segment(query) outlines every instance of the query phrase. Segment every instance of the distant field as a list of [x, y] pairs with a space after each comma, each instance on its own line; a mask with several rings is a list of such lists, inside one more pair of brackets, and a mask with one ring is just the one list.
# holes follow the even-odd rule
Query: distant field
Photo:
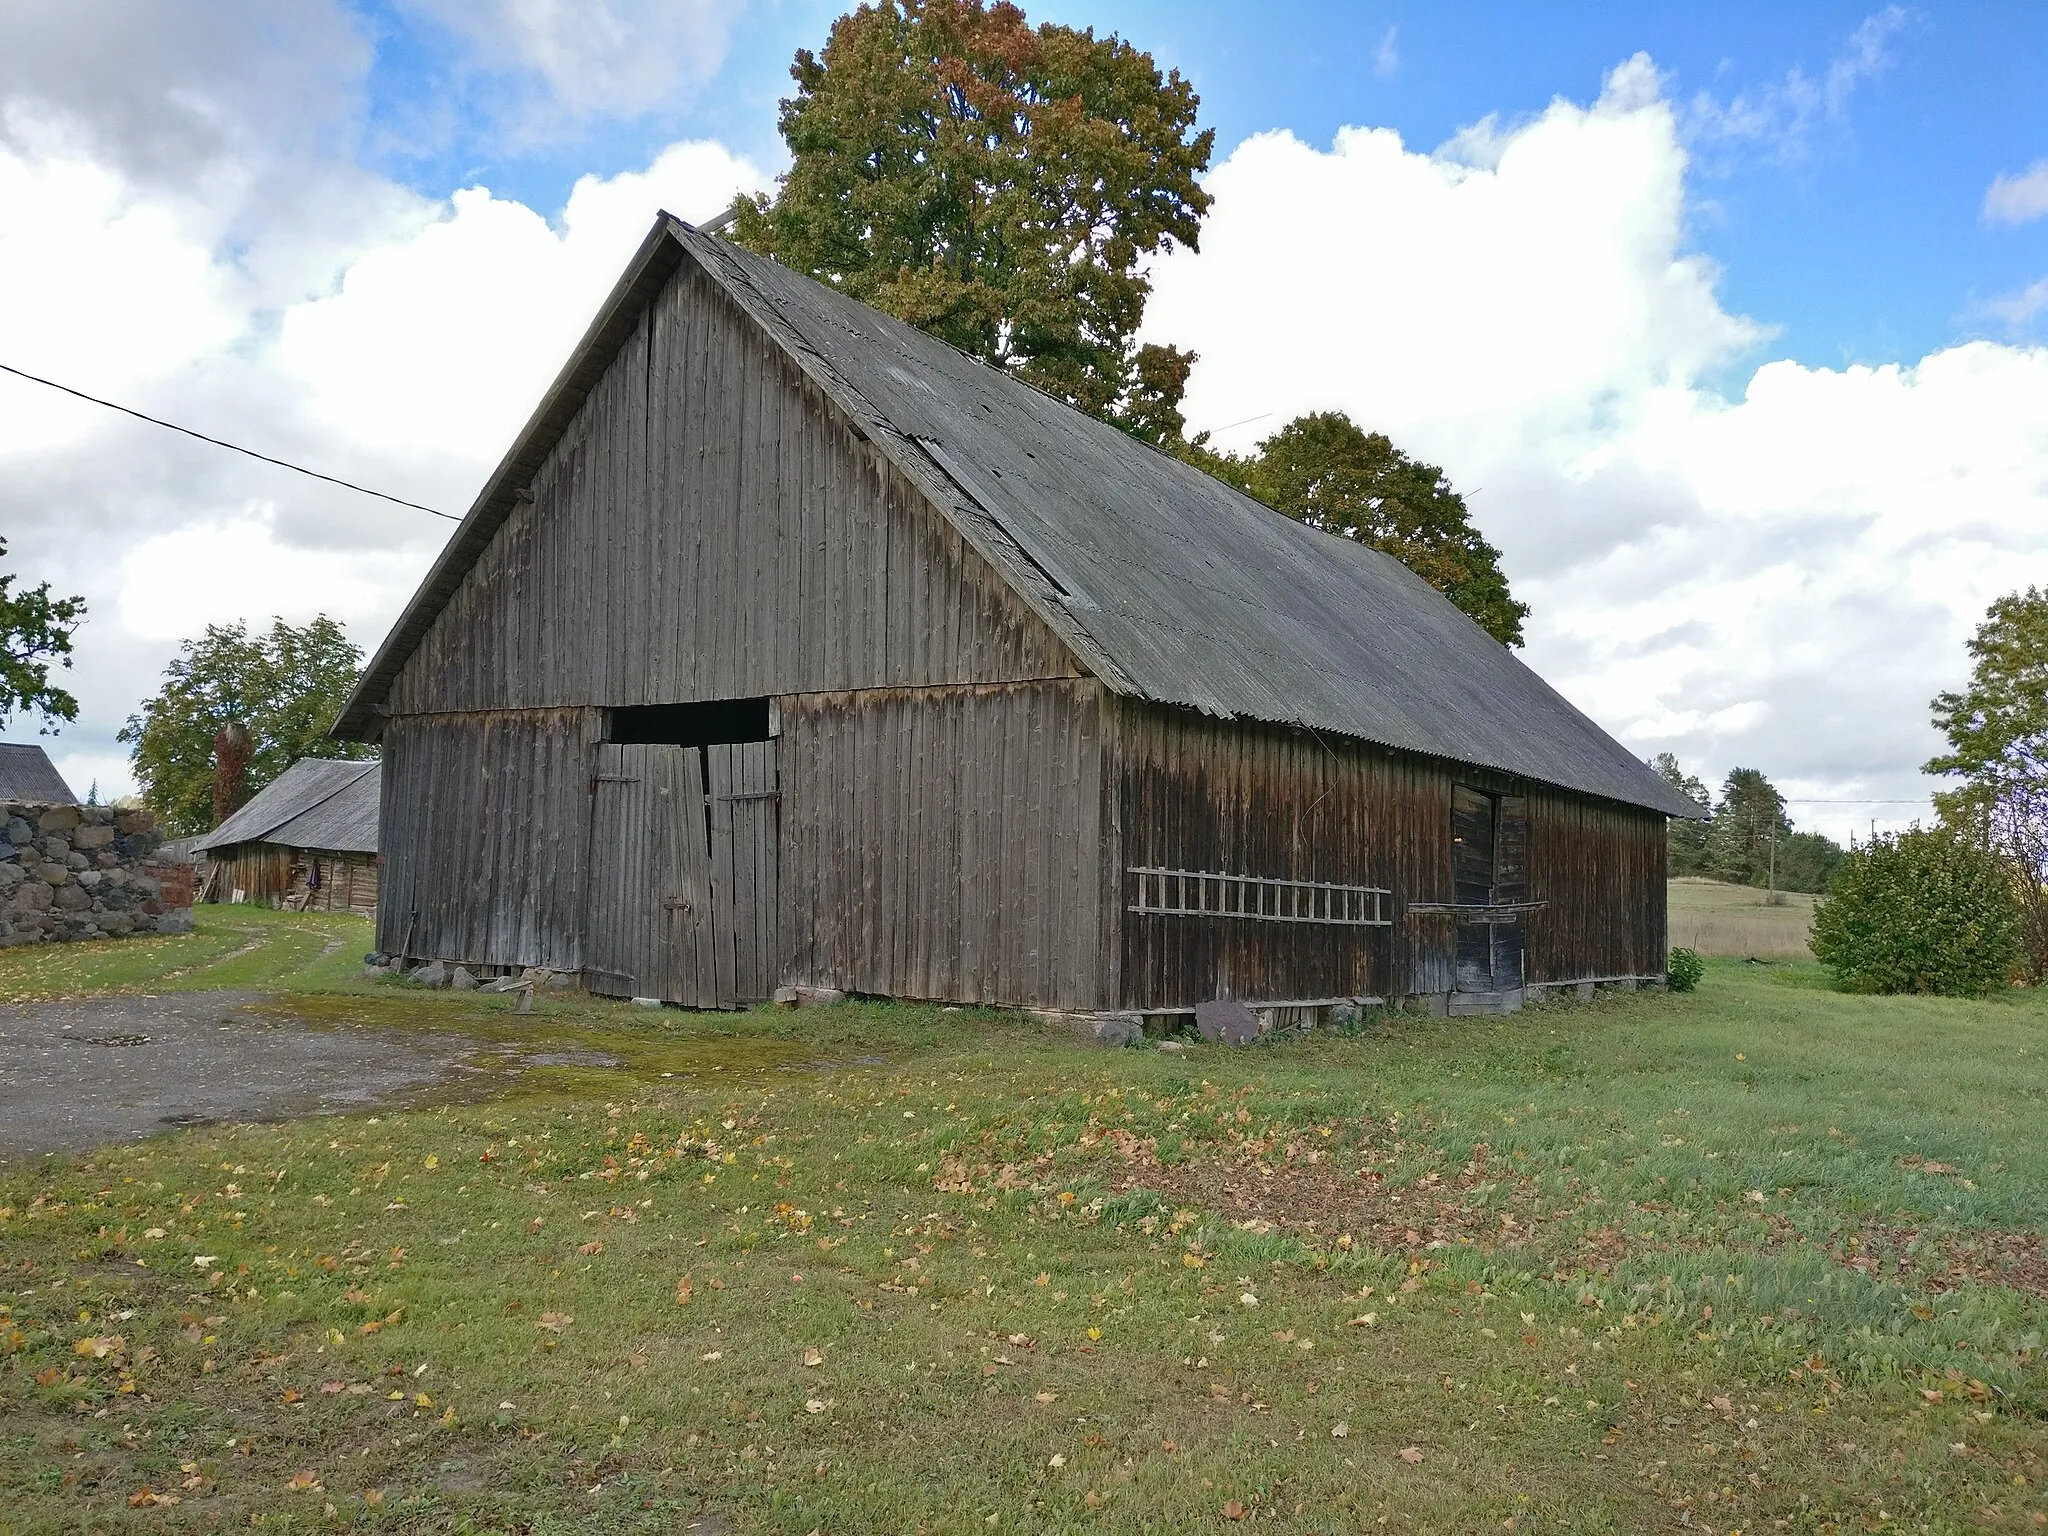
[[1779, 893], [1786, 905], [1766, 906], [1764, 890], [1687, 876], [1669, 882], [1669, 928], [1671, 945], [1690, 948], [1703, 955], [1769, 959], [1812, 959], [1807, 938], [1817, 897], [1795, 893]]

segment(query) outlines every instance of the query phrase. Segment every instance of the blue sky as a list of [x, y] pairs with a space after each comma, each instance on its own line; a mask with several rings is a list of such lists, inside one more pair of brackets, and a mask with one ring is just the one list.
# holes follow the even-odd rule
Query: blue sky
[[[1591, 4], [1542, 8], [1506, 3], [1441, 6], [1065, 2], [1030, 6], [1031, 17], [1117, 32], [1188, 76], [1202, 95], [1201, 124], [1216, 129], [1219, 160], [1247, 135], [1284, 127], [1319, 147], [1346, 124], [1393, 127], [1412, 148], [1429, 149], [1490, 114], [1510, 125], [1538, 114], [1555, 98], [1590, 99], [1611, 67], [1641, 50], [1667, 75], [1676, 101], [1751, 102], [1763, 117], [1753, 137], [1697, 137], [1691, 242], [1719, 262], [1727, 307], [1778, 328], [1772, 352], [1818, 366], [1908, 359], [1967, 336], [2010, 332], [1984, 305], [2021, 289], [2048, 270], [2048, 221], [2017, 229], [1988, 226], [1980, 214], [1988, 185], [2048, 154], [2048, 6], [2029, 2], [1890, 8], [1861, 3]], [[623, 118], [602, 115], [528, 142], [479, 100], [504, 96], [506, 74], [467, 71], [450, 34], [412, 11], [383, 4], [364, 12], [380, 41], [369, 83], [371, 159], [399, 180], [435, 196], [478, 181], [539, 208], [559, 208], [576, 177], [634, 168], [677, 136], [711, 136], [767, 166], [778, 162], [775, 109], [795, 49], [821, 46], [839, 5], [782, 3], [751, 6], [734, 25], [722, 68], [660, 109]], [[1881, 33], [1884, 60], [1802, 119], [1787, 82], [1801, 76], [1822, 96], [1862, 27]]]

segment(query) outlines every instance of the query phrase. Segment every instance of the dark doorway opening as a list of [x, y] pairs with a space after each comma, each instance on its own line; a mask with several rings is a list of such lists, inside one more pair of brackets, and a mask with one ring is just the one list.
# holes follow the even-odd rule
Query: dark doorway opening
[[772, 737], [770, 699], [764, 697], [691, 703], [621, 707], [611, 710], [607, 740], [615, 744], [699, 747], [722, 744], [767, 741]]

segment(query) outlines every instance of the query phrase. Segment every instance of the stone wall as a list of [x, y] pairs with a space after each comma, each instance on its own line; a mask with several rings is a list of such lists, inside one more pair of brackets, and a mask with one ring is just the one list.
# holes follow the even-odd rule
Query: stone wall
[[160, 841], [148, 810], [0, 800], [0, 946], [191, 931], [190, 871], [152, 861]]

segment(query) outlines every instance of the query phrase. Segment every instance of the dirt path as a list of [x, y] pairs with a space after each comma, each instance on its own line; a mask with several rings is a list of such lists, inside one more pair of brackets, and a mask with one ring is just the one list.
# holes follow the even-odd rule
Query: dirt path
[[362, 1108], [454, 1074], [477, 1042], [461, 1037], [303, 1027], [248, 1008], [260, 995], [246, 992], [199, 992], [150, 996], [123, 996], [0, 1007], [0, 1160], [84, 1149], [214, 1120], [265, 1120]]

